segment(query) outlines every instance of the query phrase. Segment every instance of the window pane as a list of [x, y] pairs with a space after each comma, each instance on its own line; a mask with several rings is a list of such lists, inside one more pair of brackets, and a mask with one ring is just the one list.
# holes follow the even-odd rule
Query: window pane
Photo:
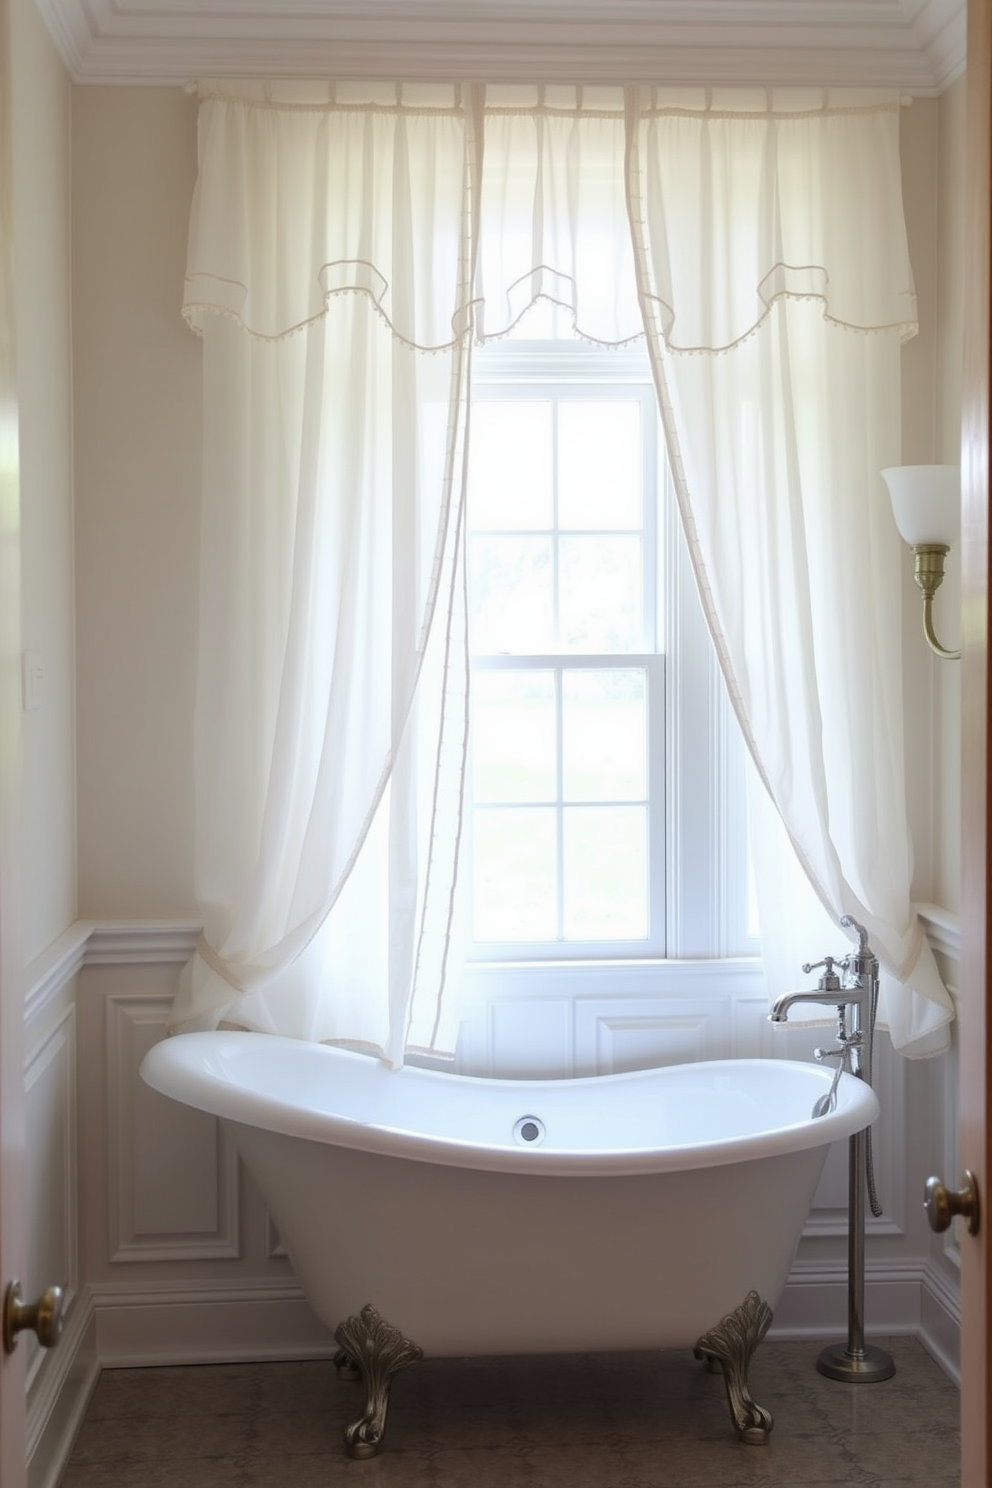
[[560, 540], [560, 593], [559, 622], [561, 647], [569, 652], [618, 653], [641, 650], [643, 627], [642, 585], [642, 543], [639, 537], [587, 537], [573, 536]]
[[622, 940], [646, 938], [648, 928], [647, 900], [646, 807], [627, 807], [565, 807], [563, 817], [564, 938], [571, 940]]
[[473, 404], [469, 442], [469, 507], [471, 524], [475, 529], [510, 530], [548, 529], [552, 524], [552, 408], [549, 401], [480, 401]]
[[557, 741], [554, 674], [547, 671], [505, 672], [477, 671], [472, 680], [472, 732], [473, 792], [476, 802], [554, 802], [557, 798]]
[[633, 401], [578, 402], [564, 399], [559, 405], [559, 526], [572, 529], [639, 529], [642, 523], [641, 405]]
[[563, 673], [563, 796], [568, 801], [645, 801], [647, 794], [646, 755], [646, 676], [643, 669], [578, 670]]
[[523, 941], [554, 940], [557, 934], [556, 853], [556, 815], [554, 807], [527, 807], [517, 808], [477, 808], [474, 815], [473, 928], [476, 941]]
[[552, 552], [550, 538], [477, 536], [471, 540], [469, 587], [471, 612], [470, 623], [473, 650], [485, 654], [525, 654], [552, 650], [554, 633]]

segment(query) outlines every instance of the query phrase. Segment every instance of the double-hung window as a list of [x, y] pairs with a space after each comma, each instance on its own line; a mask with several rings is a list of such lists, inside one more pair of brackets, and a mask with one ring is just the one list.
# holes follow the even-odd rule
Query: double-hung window
[[564, 359], [547, 358], [541, 376], [519, 381], [477, 383], [472, 413], [469, 512], [469, 580], [472, 652], [472, 928], [475, 945], [487, 954], [547, 957], [665, 953], [664, 776], [664, 655], [658, 643], [657, 434], [653, 392], [646, 384], [563, 379]]
[[469, 446], [468, 563], [472, 662], [468, 841], [469, 961], [507, 970], [607, 962], [621, 978], [625, 966], [662, 968], [674, 958], [755, 955], [757, 948], [748, 892], [742, 745], [723, 693], [678, 529], [650, 369], [643, 351], [596, 348], [576, 340], [529, 341], [516, 337], [476, 351]]

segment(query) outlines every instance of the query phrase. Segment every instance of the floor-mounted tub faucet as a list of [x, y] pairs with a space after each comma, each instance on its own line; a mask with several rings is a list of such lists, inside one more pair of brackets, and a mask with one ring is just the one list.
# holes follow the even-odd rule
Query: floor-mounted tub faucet
[[[769, 1015], [772, 1023], [786, 1023], [790, 1009], [799, 1003], [833, 1006], [837, 1009], [838, 1025], [835, 1050], [816, 1050], [816, 1058], [839, 1058], [835, 1079], [823, 1106], [818, 1102], [814, 1117], [830, 1108], [843, 1067], [871, 1085], [873, 1062], [873, 1042], [879, 991], [879, 962], [870, 947], [866, 928], [847, 915], [839, 923], [858, 932], [859, 946], [839, 960], [827, 955], [820, 962], [803, 964], [804, 974], [823, 968], [815, 990], [785, 993], [775, 1000]], [[892, 1377], [896, 1368], [890, 1355], [877, 1347], [866, 1345], [864, 1336], [865, 1226], [865, 1194], [868, 1190], [874, 1215], [882, 1212], [875, 1190], [869, 1126], [849, 1138], [848, 1343], [827, 1346], [818, 1357], [817, 1369], [828, 1377], [850, 1383], [876, 1382]]]
[[803, 964], [804, 975], [823, 967], [815, 989], [785, 993], [775, 1000], [769, 1015], [773, 1023], [786, 1023], [791, 1008], [799, 1003], [835, 1006], [838, 1015], [837, 1051], [816, 1050], [818, 1058], [837, 1057], [855, 1074], [871, 1083], [874, 1024], [877, 1010], [879, 982], [879, 962], [869, 946], [867, 930], [847, 915], [840, 922], [843, 927], [856, 929], [859, 937], [859, 947], [840, 959], [827, 955], [820, 962]]

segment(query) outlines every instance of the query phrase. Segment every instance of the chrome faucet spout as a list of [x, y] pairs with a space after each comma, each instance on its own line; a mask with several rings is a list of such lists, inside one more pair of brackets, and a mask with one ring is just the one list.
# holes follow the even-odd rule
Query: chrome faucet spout
[[776, 1023], [787, 1022], [790, 1009], [797, 1004], [814, 1004], [839, 1008], [849, 1005], [852, 1000], [852, 989], [839, 989], [835, 991], [817, 989], [805, 992], [791, 992], [780, 995], [772, 1005], [769, 1015], [769, 1020]]

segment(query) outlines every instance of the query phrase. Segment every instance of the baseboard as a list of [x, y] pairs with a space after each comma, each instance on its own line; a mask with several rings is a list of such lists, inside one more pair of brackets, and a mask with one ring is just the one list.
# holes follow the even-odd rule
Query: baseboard
[[29, 1391], [27, 1409], [27, 1488], [54, 1488], [59, 1483], [100, 1373], [92, 1299], [85, 1293], [75, 1299], [58, 1346], [47, 1358], [34, 1386]]
[[[846, 1264], [796, 1261], [784, 1293], [777, 1306], [768, 1337], [783, 1339], [843, 1338], [846, 1334], [848, 1313], [848, 1284]], [[922, 1263], [917, 1260], [903, 1266], [889, 1261], [866, 1263], [864, 1291], [864, 1327], [866, 1336], [918, 1335], [921, 1323]]]
[[[916, 1337], [954, 1382], [960, 1385], [960, 1299], [953, 1281], [932, 1263], [915, 1260], [902, 1265], [893, 1262], [865, 1263], [864, 1328], [866, 1337], [905, 1335]], [[844, 1338], [847, 1329], [848, 1295], [846, 1266], [796, 1262], [768, 1333], [769, 1338], [794, 1339]]]
[[[329, 1356], [335, 1347], [331, 1333], [313, 1316], [296, 1281], [280, 1283], [190, 1286], [186, 1283], [94, 1286], [91, 1290], [98, 1362], [105, 1367]], [[938, 1271], [915, 1261], [903, 1265], [889, 1261], [866, 1265], [864, 1307], [866, 1335], [916, 1335], [949, 1373], [955, 1373], [959, 1314], [952, 1287]], [[846, 1265], [797, 1261], [776, 1310], [769, 1338], [817, 1339], [843, 1335], [847, 1326], [848, 1296]]]
[[[49, 1370], [28, 1402], [28, 1488], [56, 1488], [101, 1368], [198, 1364], [329, 1357], [336, 1350], [332, 1336], [313, 1316], [297, 1283], [229, 1286], [160, 1283], [143, 1285], [106, 1284], [90, 1287], [79, 1299]], [[916, 1336], [953, 1380], [959, 1381], [958, 1342], [961, 1309], [952, 1283], [934, 1266], [886, 1264], [865, 1265], [865, 1334]], [[816, 1340], [845, 1337], [847, 1313], [847, 1274], [844, 1266], [796, 1262], [768, 1334], [771, 1339]]]
[[93, 1287], [98, 1357], [103, 1367], [136, 1367], [150, 1365], [208, 1363], [328, 1357], [336, 1350], [332, 1335], [312, 1314], [296, 1281], [279, 1284], [221, 1286], [160, 1283], [142, 1286], [105, 1285]]
[[959, 1289], [935, 1266], [928, 1264], [924, 1271], [921, 1284], [921, 1315], [919, 1337], [926, 1349], [956, 1384], [960, 1385], [960, 1330], [961, 1318]]

